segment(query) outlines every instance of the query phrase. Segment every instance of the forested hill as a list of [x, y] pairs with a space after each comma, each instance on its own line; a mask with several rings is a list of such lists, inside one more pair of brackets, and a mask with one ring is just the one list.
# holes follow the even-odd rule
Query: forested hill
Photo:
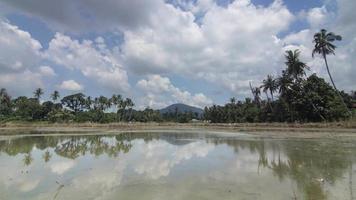
[[204, 111], [202, 109], [195, 107], [184, 104], [178, 103], [177, 104], [173, 104], [167, 107], [160, 110], [161, 115], [162, 114], [169, 113], [176, 113], [174, 112], [181, 113], [187, 113], [191, 112], [192, 113], [196, 113], [200, 116], [202, 116]]

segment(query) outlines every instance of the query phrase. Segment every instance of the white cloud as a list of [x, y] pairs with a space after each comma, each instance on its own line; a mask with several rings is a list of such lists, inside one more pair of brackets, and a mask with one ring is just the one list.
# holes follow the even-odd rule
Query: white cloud
[[39, 73], [44, 76], [50, 77], [51, 76], [56, 76], [56, 74], [54, 70], [49, 66], [40, 66], [39, 69]]
[[202, 107], [212, 104], [212, 100], [201, 93], [193, 94], [187, 91], [184, 91], [174, 86], [167, 77], [162, 77], [159, 75], [149, 75], [147, 80], [143, 79], [137, 82], [137, 87], [144, 92], [145, 96], [142, 100], [144, 101], [140, 103], [144, 106], [148, 106], [154, 108], [161, 108], [170, 104], [175, 103], [183, 103], [195, 106]]
[[41, 53], [40, 51], [42, 47], [40, 43], [36, 40], [32, 38], [28, 32], [23, 31], [16, 26], [14, 26], [5, 21], [0, 20], [0, 55], [0, 70], [3, 72], [14, 72], [23, 71], [26, 69], [31, 69], [37, 65], [41, 58]]
[[[151, 26], [135, 31], [124, 31], [125, 39], [122, 49], [124, 63], [134, 72], [138, 74], [180, 74], [188, 77], [205, 79], [236, 94], [244, 94], [248, 89], [245, 83], [251, 80], [260, 80], [269, 73], [273, 73], [280, 70], [283, 56], [282, 45], [277, 37], [280, 32], [288, 29], [289, 24], [293, 21], [294, 17], [280, 1], [276, 1], [268, 7], [257, 7], [249, 1], [235, 1], [225, 8], [212, 4], [201, 21], [200, 27], [195, 21], [194, 15], [190, 12], [185, 12], [170, 5], [166, 5], [156, 13], [152, 20]], [[213, 76], [212, 80], [204, 75]], [[231, 77], [225, 79], [226, 73]], [[163, 21], [160, 19], [168, 19]]]
[[[103, 46], [103, 42], [98, 44], [99, 39], [95, 44], [89, 40], [84, 40], [81, 42], [77, 40], [73, 40], [68, 36], [56, 32], [55, 38], [50, 41], [48, 50], [45, 53], [47, 59], [72, 70], [79, 70], [83, 75], [116, 92], [127, 91], [129, 87], [127, 72], [120, 66], [118, 60], [113, 56], [113, 52]], [[96, 49], [98, 48], [103, 48], [100, 50]]]
[[79, 91], [84, 89], [84, 87], [75, 81], [73, 80], [68, 80], [64, 81], [58, 86], [60, 89], [74, 91]]
[[328, 17], [328, 12], [324, 5], [323, 7], [318, 7], [310, 9], [306, 14], [307, 21], [308, 21], [311, 27], [315, 27], [320, 28], [324, 25], [325, 25], [326, 21]]
[[40, 43], [32, 37], [29, 33], [22, 30], [17, 27], [12, 25], [0, 18], [0, 87], [4, 87], [8, 89], [13, 96], [22, 95], [32, 93], [32, 90], [37, 87], [43, 87], [44, 85], [42, 81], [42, 74], [37, 71], [37, 67], [42, 58], [42, 54], [41, 51], [42, 47]]

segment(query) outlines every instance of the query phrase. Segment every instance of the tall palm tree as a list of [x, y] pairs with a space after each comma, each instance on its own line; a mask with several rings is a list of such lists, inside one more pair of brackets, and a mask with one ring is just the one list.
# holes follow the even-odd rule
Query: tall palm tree
[[114, 93], [110, 99], [111, 105], [115, 106], [118, 110], [119, 108], [119, 107], [122, 101], [122, 96], [118, 94], [119, 95], [115, 95]]
[[43, 94], [44, 94], [43, 89], [39, 88], [37, 88], [34, 93], [34, 97], [39, 100]]
[[293, 77], [295, 81], [297, 81], [301, 79], [302, 77], [306, 75], [305, 70], [306, 69], [310, 70], [309, 69], [309, 68], [305, 63], [301, 62], [299, 58], [300, 56], [300, 52], [298, 49], [293, 51], [291, 50], [287, 50], [285, 56], [286, 60], [285, 64], [287, 65], [287, 71], [286, 71], [289, 75]]
[[[269, 91], [272, 99], [272, 101], [274, 101], [273, 97], [273, 93], [277, 90], [277, 85], [276, 81], [272, 75], [268, 75], [266, 79], [264, 80], [263, 81], [263, 85], [260, 87], [262, 87], [264, 92], [267, 94], [267, 91]], [[268, 96], [267, 97], [268, 99]]]
[[282, 72], [282, 76], [278, 77], [276, 82], [279, 89], [279, 92], [282, 97], [288, 94], [288, 92], [291, 88], [292, 83], [292, 79], [288, 76], [287, 72], [283, 70]]
[[56, 89], [51, 95], [51, 97], [54, 103], [55, 102], [59, 99], [60, 96], [58, 91]]
[[330, 54], [334, 54], [335, 56], [335, 52], [336, 46], [332, 43], [335, 41], [341, 41], [342, 37], [332, 32], [327, 32], [327, 30], [323, 29], [321, 29], [321, 31], [317, 33], [314, 34], [314, 38], [313, 43], [316, 43], [312, 52], [312, 56], [313, 58], [315, 54], [318, 54], [322, 56], [324, 60], [327, 71], [332, 84], [338, 95], [340, 99], [349, 113], [351, 113], [348, 108], [338, 90], [331, 75], [328, 64], [326, 56]]
[[250, 85], [251, 93], [253, 94], [254, 98], [254, 102], [258, 104], [259, 106], [260, 104], [260, 93], [261, 95], [260, 87], [252, 87], [251, 82], [248, 84]]
[[328, 63], [326, 57], [327, 55], [331, 54], [335, 54], [335, 50], [336, 46], [333, 44], [331, 43], [335, 41], [335, 40], [340, 41], [342, 40], [342, 37], [331, 32], [328, 33], [327, 30], [323, 29], [319, 32], [314, 34], [314, 39], [313, 41], [315, 44], [312, 54], [313, 58], [315, 54], [321, 54], [324, 59], [325, 64], [327, 69], [328, 74], [331, 81], [335, 90], [337, 90], [329, 69]]
[[93, 101], [91, 96], [88, 96], [85, 100], [85, 106], [87, 109], [91, 109], [92, 107]]
[[111, 103], [110, 103], [109, 99], [104, 96], [100, 96], [98, 99], [98, 103], [99, 107], [100, 110], [104, 111], [109, 108]]
[[125, 98], [127, 99], [125, 100], [127, 108], [130, 110], [130, 115], [128, 120], [130, 121], [131, 119], [132, 113], [132, 109], [134, 105], [133, 101], [129, 98]]
[[236, 103], [236, 99], [237, 98], [234, 97], [230, 98], [230, 102], [231, 104], [235, 104]]

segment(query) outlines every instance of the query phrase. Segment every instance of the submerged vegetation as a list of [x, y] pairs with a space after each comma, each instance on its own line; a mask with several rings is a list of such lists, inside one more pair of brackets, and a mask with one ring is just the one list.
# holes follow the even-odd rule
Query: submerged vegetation
[[[329, 69], [326, 56], [334, 53], [336, 47], [332, 42], [341, 40], [341, 36], [328, 32], [324, 29], [314, 35], [315, 48], [312, 55], [319, 54], [323, 57], [333, 88], [323, 79], [314, 74], [307, 76], [306, 70], [310, 70], [310, 66], [300, 60], [300, 50], [287, 50], [285, 56], [285, 63], [286, 67], [277, 78], [269, 74], [259, 87], [250, 86], [253, 98], [246, 98], [243, 102], [231, 97], [230, 102], [222, 106], [214, 105], [205, 108], [203, 116], [192, 112], [177, 112], [165, 113], [149, 108], [139, 111], [133, 109], [135, 103], [129, 98], [125, 98], [118, 94], [114, 94], [111, 98], [101, 96], [93, 98], [82, 93], [71, 94], [60, 99], [59, 91], [54, 91], [51, 95], [51, 101], [41, 102], [41, 98], [44, 93], [43, 89], [39, 88], [35, 90], [32, 97], [20, 96], [13, 99], [3, 87], [0, 91], [0, 121], [4, 122], [11, 121], [39, 121], [62, 122], [97, 122], [101, 123], [118, 122], [129, 122], [133, 121], [144, 122], [154, 121], [159, 122], [165, 121], [176, 122], [188, 122], [194, 119], [203, 119], [215, 123], [271, 122], [314, 122], [343, 120], [352, 117], [352, 111], [356, 104], [356, 92], [347, 93], [337, 90]], [[265, 100], [261, 98], [261, 89], [266, 96]]]

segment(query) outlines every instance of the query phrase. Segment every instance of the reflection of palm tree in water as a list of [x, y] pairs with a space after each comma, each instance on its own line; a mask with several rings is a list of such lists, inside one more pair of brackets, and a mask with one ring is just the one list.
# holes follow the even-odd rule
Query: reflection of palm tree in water
[[[273, 173], [280, 181], [291, 180], [292, 182], [291, 198], [294, 199], [320, 200], [327, 199], [327, 194], [324, 187], [327, 184], [333, 185], [337, 180], [342, 178], [349, 169], [350, 171], [350, 196], [352, 196], [352, 159], [356, 149], [353, 151], [347, 151], [338, 141], [287, 141], [262, 141], [256, 140], [252, 141], [234, 140], [214, 140], [210, 142], [217, 144], [226, 144], [234, 149], [234, 152], [239, 152], [239, 149], [243, 149], [248, 148], [251, 153], [258, 153], [258, 173], [261, 167], [271, 169]], [[278, 158], [268, 160], [267, 152], [272, 149], [278, 151]], [[301, 197], [295, 192], [299, 190], [305, 197]]]
[[43, 155], [43, 158], [46, 163], [49, 162], [50, 158], [52, 157], [51, 153], [47, 150]]
[[272, 162], [269, 166], [278, 176], [282, 181], [287, 176], [288, 176], [297, 183], [297, 187], [304, 192], [304, 199], [313, 199], [320, 200], [327, 199], [327, 194], [325, 193], [324, 184], [328, 183], [332, 185], [338, 179], [342, 178], [346, 169], [352, 165], [352, 161], [349, 159], [353, 152], [348, 152], [341, 148], [337, 142], [331, 142], [326, 144], [315, 142], [286, 142], [284, 151], [287, 157], [287, 161]]
[[29, 166], [32, 162], [33, 161], [33, 157], [32, 157], [31, 153], [26, 153], [28, 154], [25, 154], [23, 161], [25, 166]]

